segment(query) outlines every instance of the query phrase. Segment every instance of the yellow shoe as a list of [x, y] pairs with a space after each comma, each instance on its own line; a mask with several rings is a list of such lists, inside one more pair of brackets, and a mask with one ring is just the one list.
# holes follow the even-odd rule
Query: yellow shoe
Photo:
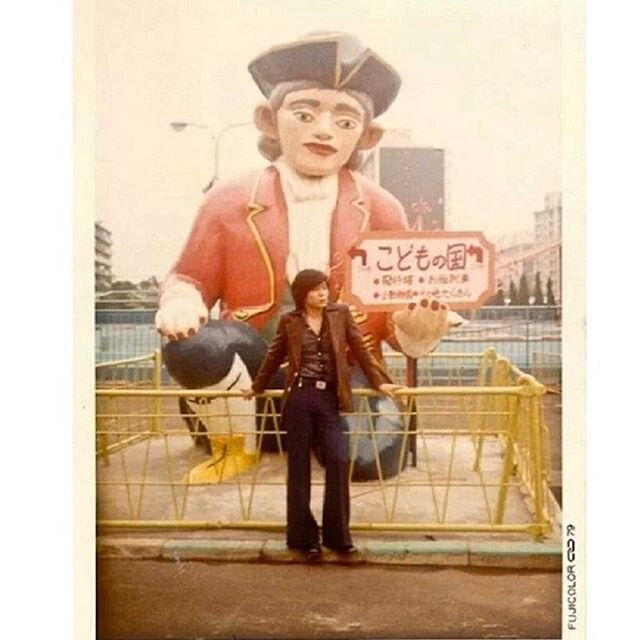
[[209, 435], [212, 446], [212, 458], [198, 465], [189, 471], [186, 480], [189, 484], [215, 484], [234, 477], [254, 466], [257, 461], [257, 454], [245, 452], [244, 441], [244, 436], [240, 435], [234, 436]]

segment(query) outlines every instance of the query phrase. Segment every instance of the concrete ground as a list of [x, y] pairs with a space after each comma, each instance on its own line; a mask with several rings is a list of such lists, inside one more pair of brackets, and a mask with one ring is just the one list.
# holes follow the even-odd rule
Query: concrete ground
[[[248, 520], [259, 522], [285, 522], [286, 458], [275, 453], [263, 454], [258, 464], [220, 484], [185, 484], [188, 474], [211, 460], [201, 448], [195, 447], [182, 421], [175, 416], [167, 426], [174, 430], [170, 436], [147, 439], [120, 450], [97, 462], [98, 521], [127, 520], [237, 522]], [[494, 521], [498, 508], [499, 487], [505, 462], [503, 445], [496, 436], [484, 439], [478, 470], [474, 466], [477, 444], [471, 436], [453, 437], [426, 432], [417, 441], [418, 455], [416, 467], [407, 466], [402, 473], [383, 482], [373, 481], [353, 484], [351, 490], [351, 524], [398, 522], [415, 523], [487, 524]], [[557, 397], [547, 396], [545, 413], [549, 431], [550, 486], [558, 490], [561, 477], [559, 411], [555, 410]], [[518, 486], [515, 477], [510, 477], [511, 483], [507, 490], [503, 524], [521, 525], [532, 523], [531, 505]], [[324, 472], [314, 460], [313, 474], [312, 509], [321, 512]], [[555, 509], [552, 504], [551, 517], [556, 516]]]
[[292, 564], [218, 563], [148, 560], [126, 560], [109, 558], [98, 561], [97, 636], [100, 640], [147, 640], [165, 638], [298, 638], [371, 638], [561, 638], [561, 574], [557, 572], [459, 568], [322, 564], [317, 566]]

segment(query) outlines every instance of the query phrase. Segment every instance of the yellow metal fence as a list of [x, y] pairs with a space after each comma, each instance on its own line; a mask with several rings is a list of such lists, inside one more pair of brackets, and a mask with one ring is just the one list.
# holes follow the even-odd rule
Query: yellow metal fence
[[[485, 354], [435, 354], [419, 361], [419, 387], [404, 389], [401, 404], [395, 412], [396, 424], [372, 410], [368, 399], [374, 392], [356, 389], [355, 411], [351, 416], [350, 444], [355, 452], [363, 438], [374, 450], [377, 479], [351, 483], [352, 529], [389, 531], [523, 533], [539, 538], [550, 532], [555, 514], [549, 490], [549, 436], [544, 420], [541, 400], [546, 388], [489, 349]], [[148, 357], [103, 364], [97, 370], [96, 462], [98, 526], [145, 528], [205, 528], [284, 529], [286, 516], [286, 461], [276, 400], [282, 392], [266, 392], [263, 410], [256, 415], [237, 392], [161, 388], [161, 355], [157, 352]], [[198, 420], [213, 434], [211, 454], [196, 445], [177, 403], [187, 396], [197, 409]], [[389, 438], [395, 438], [401, 448], [397, 471], [383, 478], [380, 453]], [[315, 463], [312, 476], [312, 508], [321, 511], [323, 472]], [[247, 459], [229, 454], [239, 442], [252, 451]], [[402, 375], [404, 360], [391, 357], [388, 368]], [[214, 481], [202, 481], [206, 474], [193, 472], [215, 467]], [[275, 438], [275, 451], [263, 451], [266, 437]]]

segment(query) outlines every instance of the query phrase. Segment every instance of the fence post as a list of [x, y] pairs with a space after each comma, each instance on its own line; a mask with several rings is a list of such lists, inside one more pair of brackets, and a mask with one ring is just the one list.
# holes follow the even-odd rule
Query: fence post
[[[412, 455], [412, 466], [417, 467], [417, 416], [418, 412], [417, 407], [415, 412], [410, 412], [409, 417], [408, 427], [410, 435], [409, 438], [409, 449]], [[417, 365], [417, 359], [412, 357], [406, 356], [406, 375], [407, 387], [413, 388], [417, 387], [418, 370]], [[417, 398], [415, 398], [416, 404], [417, 402]]]
[[543, 537], [549, 525], [549, 521], [546, 511], [546, 499], [544, 478], [545, 474], [544, 463], [543, 433], [541, 417], [541, 398], [546, 392], [546, 388], [531, 376], [525, 375], [517, 382], [523, 385], [525, 392], [525, 401], [529, 402], [529, 417], [531, 421], [529, 432], [532, 461], [532, 482], [535, 517], [538, 530], [538, 537]]
[[[153, 388], [156, 390], [160, 390], [162, 383], [162, 357], [160, 349], [155, 349], [153, 355]], [[160, 424], [161, 420], [161, 415], [162, 397], [156, 396], [153, 400], [152, 432], [160, 432], [161, 428]]]
[[[97, 436], [97, 443], [98, 455], [106, 465], [110, 464], [108, 444], [108, 432]], [[103, 419], [99, 417], [101, 411], [98, 407], [98, 398], [96, 398], [96, 430], [99, 431], [104, 429]]]
[[501, 524], [503, 523], [511, 476], [513, 475], [514, 469], [514, 450], [516, 445], [518, 429], [517, 419], [518, 413], [518, 404], [521, 399], [519, 395], [514, 403], [508, 398], [506, 403], [510, 410], [506, 421], [507, 427], [507, 433], [502, 473], [496, 504], [496, 511], [494, 519], [494, 524]]
[[[499, 439], [504, 443], [505, 450], [500, 487], [498, 491], [496, 506], [496, 513], [494, 523], [501, 524], [503, 520], [510, 481], [514, 468], [515, 449], [518, 430], [516, 406], [510, 401], [509, 396], [495, 396], [493, 406], [495, 413], [495, 429]], [[506, 387], [511, 386], [510, 377], [511, 363], [507, 358], [499, 357], [496, 362], [496, 368], [493, 380], [494, 386]]]
[[[487, 413], [493, 401], [489, 396], [476, 396], [475, 411], [472, 422], [472, 430], [474, 433], [474, 445], [476, 450], [476, 454], [473, 467], [474, 471], [480, 471], [481, 465], [481, 460], [487, 421]], [[494, 373], [496, 369], [496, 362], [498, 357], [495, 348], [491, 347], [484, 352], [481, 358], [476, 386], [481, 387], [489, 387], [495, 384], [494, 379]]]

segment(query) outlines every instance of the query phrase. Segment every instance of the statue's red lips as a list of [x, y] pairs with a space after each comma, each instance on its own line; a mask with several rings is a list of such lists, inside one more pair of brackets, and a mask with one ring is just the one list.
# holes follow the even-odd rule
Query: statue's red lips
[[336, 149], [330, 145], [328, 145], [317, 143], [305, 143], [304, 146], [310, 150], [313, 154], [324, 156], [328, 156], [337, 153], [337, 149]]

